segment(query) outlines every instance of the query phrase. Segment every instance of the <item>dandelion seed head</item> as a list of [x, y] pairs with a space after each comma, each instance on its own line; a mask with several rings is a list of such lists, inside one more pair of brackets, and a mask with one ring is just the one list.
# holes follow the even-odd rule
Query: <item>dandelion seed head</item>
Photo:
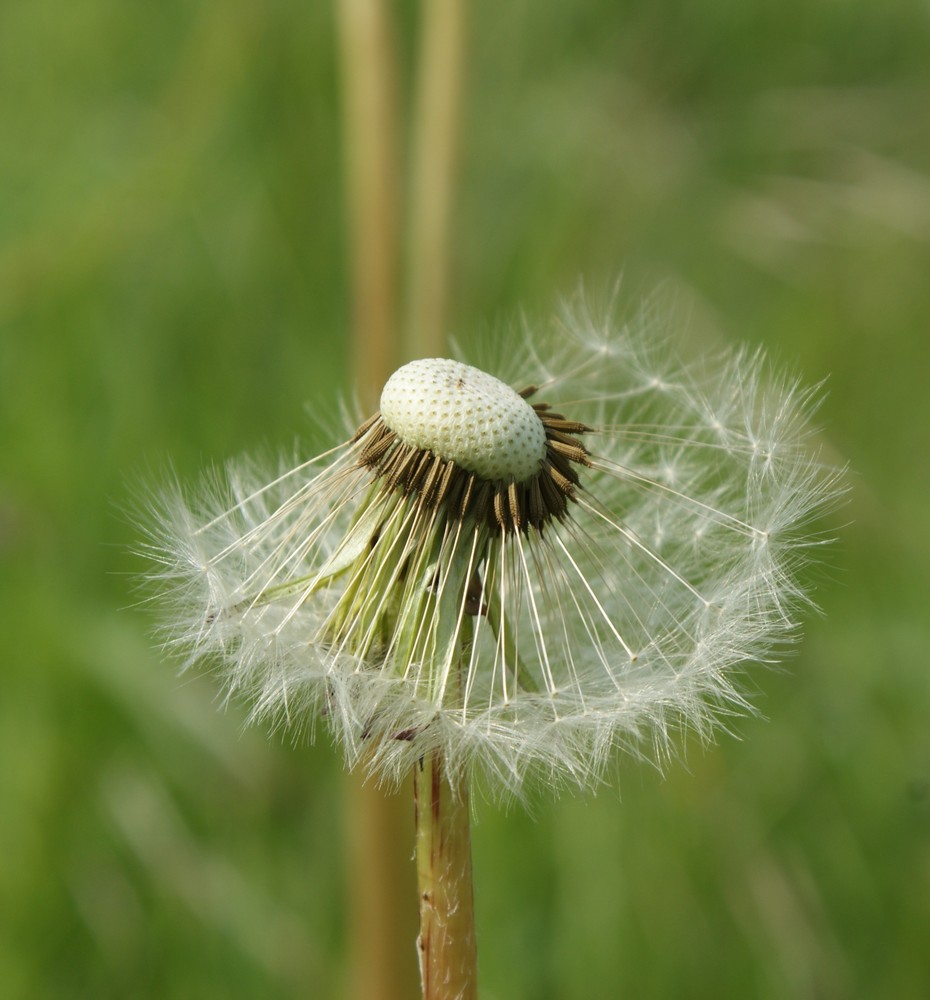
[[237, 461], [193, 501], [175, 486], [160, 497], [146, 550], [155, 562], [151, 577], [165, 609], [163, 633], [187, 666], [208, 664], [220, 670], [227, 696], [246, 700], [255, 719], [310, 732], [325, 726], [342, 747], [348, 766], [363, 766], [387, 781], [398, 780], [425, 753], [440, 749], [452, 774], [481, 771], [493, 793], [519, 793], [530, 775], [549, 785], [595, 785], [618, 749], [665, 758], [682, 727], [706, 737], [733, 714], [750, 710], [739, 681], [751, 662], [771, 662], [797, 637], [798, 611], [807, 601], [800, 574], [819, 541], [808, 525], [842, 493], [837, 473], [822, 464], [811, 447], [809, 422], [815, 395], [767, 370], [761, 355], [739, 352], [694, 364], [679, 362], [656, 336], [656, 322], [616, 324], [575, 305], [550, 332], [529, 337], [502, 365], [508, 381], [457, 360], [429, 359], [401, 367], [385, 386], [379, 411], [325, 455], [272, 470]]
[[464, 363], [446, 359], [423, 359], [408, 363], [395, 372], [385, 384], [380, 401], [381, 414], [386, 424], [404, 443], [430, 452], [486, 480], [524, 482], [538, 471], [546, 452], [546, 438], [541, 420], [531, 406], [512, 388], [493, 376]]

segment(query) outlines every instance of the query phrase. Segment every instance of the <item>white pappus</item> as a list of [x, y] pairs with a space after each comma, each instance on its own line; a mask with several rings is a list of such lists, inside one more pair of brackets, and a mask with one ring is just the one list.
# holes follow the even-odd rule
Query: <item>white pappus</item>
[[809, 524], [841, 494], [838, 472], [821, 463], [809, 438], [817, 393], [774, 374], [759, 353], [739, 351], [688, 364], [676, 361], [653, 321], [600, 322], [577, 302], [543, 336], [526, 335], [501, 365], [488, 372], [459, 360], [425, 359], [404, 366], [386, 383], [379, 410], [326, 454], [272, 473], [236, 461], [196, 498], [173, 486], [155, 498], [146, 552], [155, 562], [150, 579], [165, 610], [162, 635], [186, 663], [216, 666], [229, 696], [246, 698], [254, 717], [312, 730], [323, 721], [344, 750], [347, 762], [394, 781], [428, 751], [440, 750], [449, 773], [481, 772], [501, 794], [518, 793], [529, 775], [551, 784], [594, 785], [617, 746], [662, 757], [675, 730], [689, 726], [706, 735], [721, 718], [747, 707], [738, 681], [747, 663], [773, 659], [796, 634], [796, 612], [806, 598], [797, 576], [820, 540]]

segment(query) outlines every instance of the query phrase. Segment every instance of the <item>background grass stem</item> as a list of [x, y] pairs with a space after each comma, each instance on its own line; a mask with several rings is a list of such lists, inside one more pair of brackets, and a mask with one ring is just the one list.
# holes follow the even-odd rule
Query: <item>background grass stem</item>
[[458, 151], [465, 57], [465, 4], [460, 0], [429, 0], [421, 4], [422, 16], [412, 148], [406, 315], [403, 344], [406, 358], [441, 356], [445, 353], [453, 200]]
[[[397, 213], [398, 198], [396, 76], [394, 37], [387, 4], [381, 0], [340, 0], [338, 23], [342, 73], [343, 127], [352, 321], [351, 360], [354, 386], [366, 413], [376, 408], [380, 389], [397, 363], [396, 296], [398, 264]], [[363, 1000], [406, 1000], [416, 989], [416, 966], [412, 942], [415, 932], [413, 867], [410, 860], [409, 788], [389, 794], [356, 773], [346, 779], [347, 862], [350, 958], [350, 996]]]

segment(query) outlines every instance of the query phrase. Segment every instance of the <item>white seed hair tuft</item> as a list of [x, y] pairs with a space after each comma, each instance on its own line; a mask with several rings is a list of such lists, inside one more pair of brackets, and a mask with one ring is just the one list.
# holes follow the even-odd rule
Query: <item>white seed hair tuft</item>
[[494, 796], [518, 795], [531, 775], [548, 785], [596, 786], [617, 749], [663, 758], [683, 727], [707, 736], [731, 715], [749, 709], [739, 681], [749, 663], [772, 662], [798, 635], [798, 610], [808, 602], [800, 573], [822, 542], [810, 523], [837, 502], [843, 491], [839, 471], [821, 463], [810, 441], [816, 394], [772, 372], [758, 352], [736, 351], [690, 364], [675, 359], [649, 319], [622, 325], [591, 316], [582, 303], [559, 318], [551, 334], [524, 338], [492, 368], [516, 388], [540, 386], [536, 409], [504, 381], [457, 361], [422, 360], [403, 367], [386, 383], [378, 416], [324, 455], [273, 470], [238, 461], [193, 499], [175, 485], [156, 499], [145, 552], [155, 563], [149, 579], [165, 612], [162, 634], [187, 666], [211, 665], [221, 674], [227, 698], [243, 698], [255, 719], [310, 732], [323, 725], [340, 745], [349, 767], [362, 766], [386, 781], [399, 781], [426, 752], [441, 751], [451, 776], [482, 772]]

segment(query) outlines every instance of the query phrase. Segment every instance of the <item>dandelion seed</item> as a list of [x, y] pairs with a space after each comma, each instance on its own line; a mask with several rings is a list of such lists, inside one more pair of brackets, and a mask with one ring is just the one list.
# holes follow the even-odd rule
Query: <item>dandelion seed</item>
[[760, 355], [743, 352], [693, 365], [671, 363], [643, 326], [607, 327], [576, 306], [551, 336], [524, 343], [493, 374], [457, 360], [424, 359], [399, 368], [384, 387], [379, 410], [327, 454], [271, 475], [241, 463], [193, 503], [176, 488], [162, 496], [148, 551], [160, 564], [152, 579], [171, 597], [165, 628], [168, 644], [183, 651], [187, 665], [212, 662], [223, 673], [228, 697], [245, 697], [255, 717], [311, 729], [322, 721], [343, 747], [349, 766], [360, 763], [386, 779], [397, 779], [427, 753], [438, 752], [452, 777], [479, 769], [503, 792], [518, 792], [529, 775], [586, 786], [597, 782], [615, 748], [667, 750], [672, 732], [685, 726], [707, 735], [718, 718], [747, 707], [737, 681], [747, 662], [772, 659], [796, 631], [795, 612], [805, 597], [796, 577], [818, 539], [805, 536], [810, 520], [838, 498], [837, 477], [809, 451], [809, 419], [815, 395], [772, 375]]

